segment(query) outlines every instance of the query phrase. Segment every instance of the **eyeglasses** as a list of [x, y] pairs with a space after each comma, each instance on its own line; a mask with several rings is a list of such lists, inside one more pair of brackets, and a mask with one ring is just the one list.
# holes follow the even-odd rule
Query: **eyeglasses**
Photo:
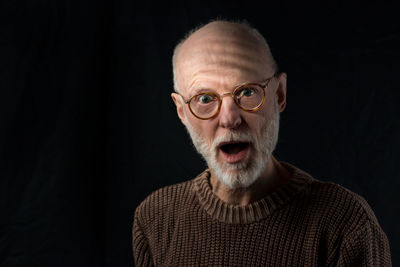
[[211, 119], [217, 116], [220, 110], [223, 96], [230, 95], [234, 100], [237, 106], [241, 109], [248, 112], [254, 112], [260, 109], [264, 103], [266, 98], [266, 90], [269, 83], [271, 79], [275, 77], [275, 75], [271, 76], [273, 77], [268, 78], [264, 84], [252, 83], [245, 83], [236, 87], [233, 92], [227, 93], [220, 95], [216, 93], [212, 92], [203, 92], [199, 94], [193, 96], [186, 101], [182, 95], [180, 95], [184, 101], [188, 105], [191, 112], [195, 117], [202, 120], [206, 120]]

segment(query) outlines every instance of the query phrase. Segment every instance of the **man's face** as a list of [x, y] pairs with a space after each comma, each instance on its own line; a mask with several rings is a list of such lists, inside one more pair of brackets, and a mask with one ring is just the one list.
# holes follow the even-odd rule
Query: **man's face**
[[[194, 128], [186, 116], [186, 128], [191, 138], [196, 149], [203, 157], [218, 179], [226, 185], [231, 188], [247, 187], [254, 183], [258, 177], [260, 177], [267, 164], [271, 158], [272, 153], [275, 148], [278, 139], [279, 123], [279, 114], [278, 107], [275, 103], [274, 111], [271, 116], [263, 121], [259, 129], [254, 129], [256, 133], [249, 128], [246, 130], [232, 130], [220, 135], [213, 140], [211, 144]], [[233, 157], [235, 162], [231, 161]]]
[[[279, 82], [286, 77], [281, 75], [276, 78], [272, 78], [266, 90], [266, 100], [263, 106], [256, 112], [247, 112], [240, 109], [236, 104], [231, 96], [224, 96], [218, 117], [207, 120], [200, 120], [194, 116], [179, 95], [172, 94], [178, 109], [178, 114], [188, 131], [198, 152], [204, 157], [207, 163], [218, 179], [230, 188], [248, 187], [261, 175], [269, 161], [277, 141], [279, 124], [279, 112], [283, 109], [285, 92], [277, 92], [283, 88]], [[267, 57], [260, 56], [264, 51], [256, 41], [237, 34], [210, 30], [208, 31], [196, 33], [184, 43], [178, 56], [177, 65], [177, 79], [180, 92], [186, 100], [204, 90], [214, 91], [221, 95], [232, 91], [238, 85], [247, 82], [262, 83], [273, 75]]]

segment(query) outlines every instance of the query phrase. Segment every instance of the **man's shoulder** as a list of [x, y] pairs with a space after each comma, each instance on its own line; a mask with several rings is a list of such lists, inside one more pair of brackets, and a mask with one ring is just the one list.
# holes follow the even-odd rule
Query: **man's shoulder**
[[195, 195], [193, 188], [193, 182], [196, 178], [189, 180], [179, 183], [162, 187], [162, 188], [156, 190], [147, 196], [137, 207], [135, 212], [135, 216], [145, 221], [151, 220], [157, 216], [162, 216], [162, 214], [173, 213], [174, 211], [182, 209], [182, 206], [189, 205], [194, 201]]
[[367, 202], [364, 197], [339, 184], [329, 181], [315, 180], [311, 187], [311, 193], [313, 194], [322, 200], [328, 200], [333, 201], [337, 205], [354, 205], [368, 213], [372, 212], [371, 208]]
[[349, 214], [363, 216], [367, 219], [376, 222], [376, 218], [371, 208], [365, 199], [360, 195], [343, 186], [333, 182], [316, 179], [306, 172], [294, 166], [284, 162], [284, 166], [289, 170], [293, 177], [308, 177], [311, 182], [304, 192], [306, 194], [301, 194], [298, 199], [306, 202], [308, 207], [313, 209], [314, 213], [327, 217], [331, 216], [335, 217], [348, 215]]
[[333, 262], [339, 257], [341, 257], [340, 253], [348, 249], [355, 250], [351, 253], [356, 253], [369, 247], [373, 243], [379, 246], [383, 253], [389, 253], [389, 256], [385, 255], [381, 257], [389, 257], [388, 262], [390, 262], [390, 251], [387, 238], [370, 206], [364, 197], [341, 185], [332, 182], [316, 180], [310, 185], [307, 202], [310, 203], [310, 210], [307, 211], [312, 221], [311, 225], [314, 225], [309, 229], [317, 229], [322, 239], [322, 246], [326, 246], [327, 251], [330, 251], [327, 257], [327, 262]]
[[147, 196], [138, 207], [146, 205], [150, 205], [154, 206], [155, 205], [159, 205], [163, 206], [166, 205], [171, 203], [164, 201], [166, 200], [170, 200], [170, 198], [184, 194], [189, 190], [192, 185], [192, 183], [193, 179], [186, 181], [162, 187], [154, 191]]
[[[330, 224], [334, 224], [339, 228], [352, 226], [356, 228], [364, 223], [371, 223], [379, 226], [376, 216], [370, 206], [365, 199], [365, 198], [345, 187], [336, 183], [327, 181], [315, 180], [311, 185], [309, 194], [313, 204], [312, 204], [317, 214], [321, 214]], [[350, 231], [356, 229], [346, 229]]]

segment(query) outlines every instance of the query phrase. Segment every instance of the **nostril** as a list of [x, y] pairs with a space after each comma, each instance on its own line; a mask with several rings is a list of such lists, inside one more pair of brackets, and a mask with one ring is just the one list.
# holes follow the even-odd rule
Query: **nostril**
[[242, 122], [241, 116], [239, 115], [228, 114], [228, 115], [221, 114], [220, 119], [220, 125], [225, 128], [233, 129], [239, 127]]

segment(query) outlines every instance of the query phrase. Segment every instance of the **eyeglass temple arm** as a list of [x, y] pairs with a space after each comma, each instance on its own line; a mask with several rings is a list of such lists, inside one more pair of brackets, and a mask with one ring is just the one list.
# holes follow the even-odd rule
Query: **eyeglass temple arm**
[[185, 100], [185, 98], [179, 93], [175, 93], [178, 94], [180, 97], [181, 95], [181, 97], [185, 104], [189, 104], [190, 100], [189, 98], [189, 100]]

